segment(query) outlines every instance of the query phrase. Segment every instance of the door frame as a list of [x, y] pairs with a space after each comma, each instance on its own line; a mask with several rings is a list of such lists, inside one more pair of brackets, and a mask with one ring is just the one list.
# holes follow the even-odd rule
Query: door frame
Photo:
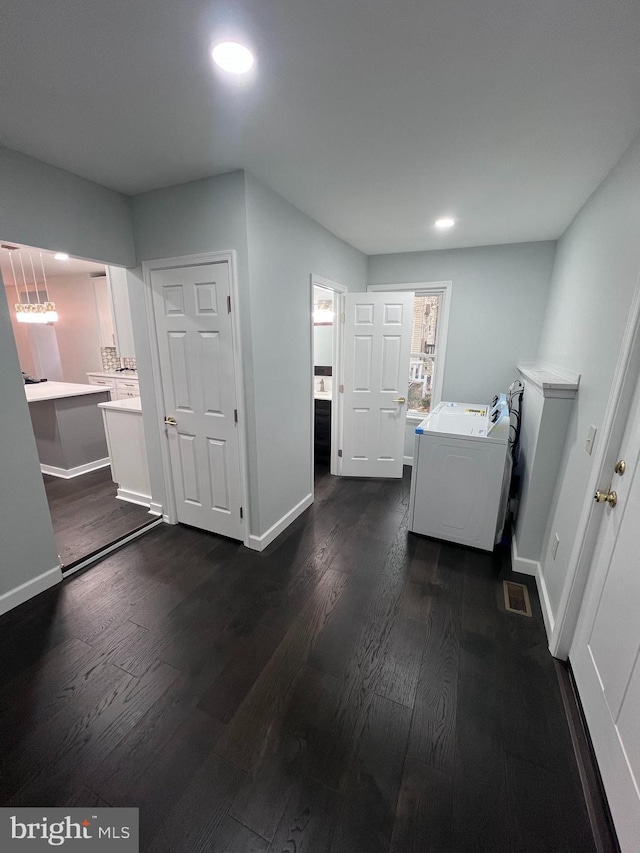
[[593, 464], [588, 480], [577, 530], [569, 560], [566, 576], [549, 643], [550, 652], [554, 657], [567, 660], [581, 611], [602, 515], [593, 499], [596, 490], [608, 490], [611, 480], [611, 475], [627, 421], [634, 392], [640, 371], [640, 273], [636, 282], [627, 323], [623, 334], [617, 362], [600, 432], [600, 439], [596, 444]]
[[243, 544], [249, 548], [249, 532], [251, 528], [248, 480], [248, 447], [245, 393], [245, 381], [242, 356], [239, 291], [235, 250], [226, 250], [142, 261], [147, 325], [149, 332], [151, 361], [158, 416], [157, 428], [160, 442], [166, 502], [164, 520], [172, 525], [178, 523], [174, 486], [174, 478], [171, 464], [167, 431], [159, 420], [166, 410], [163, 387], [158, 337], [154, 307], [151, 277], [153, 271], [184, 266], [224, 262], [228, 263], [232, 309], [231, 314], [236, 403], [238, 412], [238, 444], [242, 502], [244, 513]]
[[333, 391], [331, 418], [331, 438], [330, 475], [341, 475], [341, 460], [338, 454], [339, 444], [342, 433], [342, 400], [339, 389], [342, 382], [344, 297], [348, 290], [346, 286], [313, 273], [310, 277], [310, 351], [311, 355], [310, 388], [310, 421], [311, 435], [310, 490], [314, 495], [314, 425], [315, 421], [314, 400], [314, 385], [315, 381], [314, 364], [314, 325], [313, 320], [314, 286], [331, 290], [334, 295], [334, 304], [332, 385]]

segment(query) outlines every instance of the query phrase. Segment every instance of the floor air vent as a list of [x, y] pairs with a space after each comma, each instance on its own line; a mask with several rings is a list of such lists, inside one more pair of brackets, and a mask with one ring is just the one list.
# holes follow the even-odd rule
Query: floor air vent
[[528, 590], [524, 584], [504, 580], [503, 585], [505, 607], [507, 611], [512, 612], [531, 617], [532, 614]]

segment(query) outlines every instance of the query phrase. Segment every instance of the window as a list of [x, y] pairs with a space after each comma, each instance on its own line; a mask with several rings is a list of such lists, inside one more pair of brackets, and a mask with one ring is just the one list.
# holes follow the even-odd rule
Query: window
[[442, 298], [441, 294], [424, 294], [416, 293], [414, 303], [413, 326], [409, 372], [408, 405], [408, 414], [424, 415], [428, 413], [432, 406], [437, 353], [438, 327]]

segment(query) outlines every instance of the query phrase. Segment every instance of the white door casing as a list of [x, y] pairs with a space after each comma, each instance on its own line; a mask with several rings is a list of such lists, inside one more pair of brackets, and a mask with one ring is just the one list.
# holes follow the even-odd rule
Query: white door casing
[[414, 297], [413, 293], [362, 292], [345, 294], [343, 425], [341, 447], [343, 476], [397, 478], [402, 477], [410, 352]]
[[177, 520], [193, 526], [236, 539], [245, 539], [245, 521], [241, 512], [243, 488], [241, 482], [234, 361], [233, 330], [230, 311], [230, 273], [228, 261], [187, 264], [149, 270], [153, 298], [162, 385], [166, 416], [175, 419], [178, 424], [166, 426]]
[[625, 460], [626, 470], [622, 476], [611, 471], [611, 488], [617, 493], [617, 506], [602, 505], [603, 516], [596, 541], [590, 575], [576, 631], [569, 655], [622, 851], [636, 853], [640, 836], [640, 561], [638, 555], [638, 521], [640, 514], [640, 382], [636, 390], [620, 449], [619, 459]]

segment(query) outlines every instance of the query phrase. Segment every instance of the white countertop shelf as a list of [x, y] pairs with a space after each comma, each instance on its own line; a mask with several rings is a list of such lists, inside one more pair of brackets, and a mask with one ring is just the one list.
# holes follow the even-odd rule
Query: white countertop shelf
[[136, 413], [141, 413], [141, 401], [139, 397], [130, 397], [125, 399], [109, 401], [97, 404], [99, 408], [120, 411], [126, 411]]
[[332, 401], [332, 392], [330, 391], [320, 392], [322, 391], [314, 390], [314, 399], [319, 400], [325, 400]]
[[70, 397], [108, 393], [108, 389], [102, 386], [79, 384], [49, 381], [36, 384], [25, 385], [25, 393], [28, 402], [38, 402], [66, 398]]

